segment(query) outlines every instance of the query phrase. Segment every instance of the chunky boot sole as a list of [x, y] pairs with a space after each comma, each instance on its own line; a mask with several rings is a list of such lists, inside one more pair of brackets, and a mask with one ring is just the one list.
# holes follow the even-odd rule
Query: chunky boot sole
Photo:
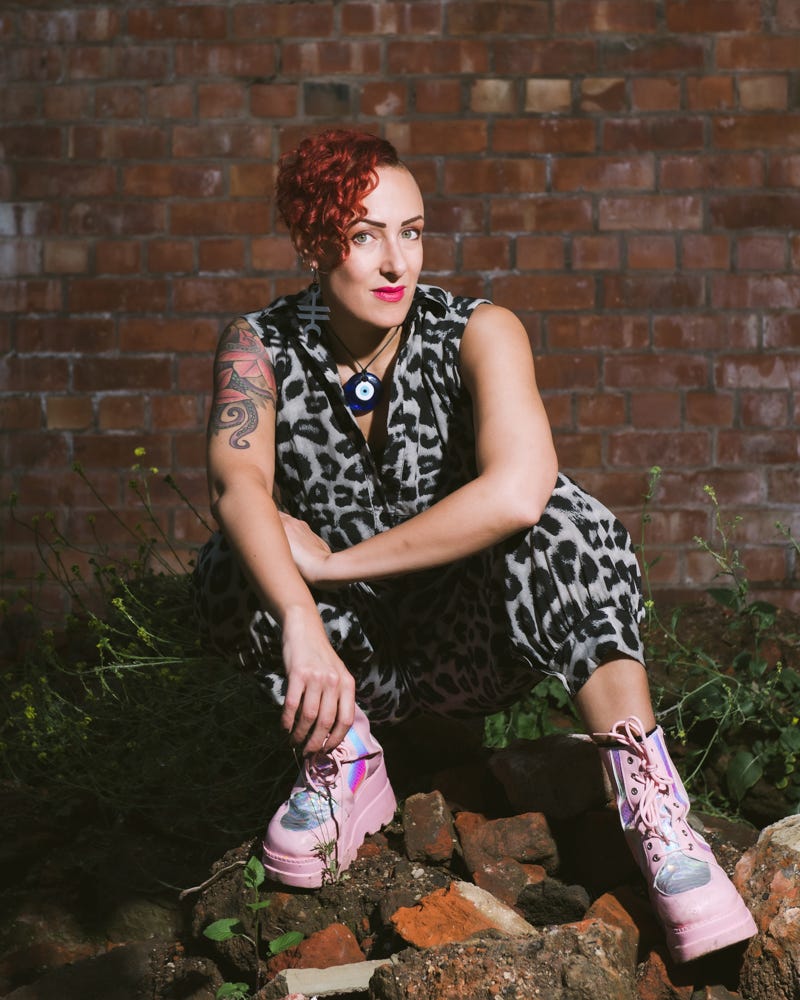
[[[357, 794], [358, 802], [351, 816], [340, 820], [341, 828], [337, 831], [336, 824], [328, 821], [319, 830], [318, 853], [297, 857], [282, 856], [269, 848], [266, 838], [263, 843], [262, 859], [267, 877], [287, 885], [303, 888], [318, 888], [328, 881], [335, 880], [336, 875], [349, 867], [367, 835], [377, 832], [393, 818], [397, 805], [395, 796], [384, 765], [365, 779]], [[338, 840], [338, 847], [332, 850], [327, 847]], [[331, 832], [328, 840], [322, 840], [327, 832]], [[361, 809], [361, 801], [368, 803]]]
[[665, 932], [668, 948], [672, 959], [677, 963], [684, 963], [752, 938], [758, 931], [752, 916], [743, 901], [739, 897], [737, 905], [716, 917], [701, 923], [679, 927], [666, 927]]

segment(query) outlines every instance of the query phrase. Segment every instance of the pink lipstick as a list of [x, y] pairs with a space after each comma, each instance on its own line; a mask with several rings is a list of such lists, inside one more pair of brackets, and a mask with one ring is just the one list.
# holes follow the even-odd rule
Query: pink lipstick
[[405, 286], [386, 286], [388, 287], [377, 288], [372, 290], [374, 295], [383, 301], [392, 303], [400, 301], [403, 297], [405, 293]]

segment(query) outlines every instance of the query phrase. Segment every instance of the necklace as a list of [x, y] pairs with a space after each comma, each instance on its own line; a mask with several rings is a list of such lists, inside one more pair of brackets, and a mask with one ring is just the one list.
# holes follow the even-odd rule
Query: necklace
[[327, 328], [350, 358], [353, 364], [358, 370], [344, 385], [345, 400], [350, 410], [357, 416], [371, 412], [378, 404], [382, 395], [382, 384], [380, 378], [367, 370], [394, 340], [402, 328], [398, 326], [377, 352], [366, 365], [361, 365], [328, 323]]

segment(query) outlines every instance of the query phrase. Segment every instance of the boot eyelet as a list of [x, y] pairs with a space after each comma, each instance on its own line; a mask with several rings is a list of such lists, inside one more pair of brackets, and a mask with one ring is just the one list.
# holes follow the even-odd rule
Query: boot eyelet
[[654, 854], [652, 859], [654, 862], [658, 862], [660, 860], [660, 856], [656, 854], [655, 856]]

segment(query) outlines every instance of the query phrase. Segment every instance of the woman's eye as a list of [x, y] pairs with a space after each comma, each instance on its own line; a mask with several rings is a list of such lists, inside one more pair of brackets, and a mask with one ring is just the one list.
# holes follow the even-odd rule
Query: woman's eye
[[420, 230], [415, 228], [413, 229], [403, 230], [402, 235], [403, 239], [408, 240], [416, 240], [420, 239], [422, 234]]
[[361, 232], [357, 233], [352, 237], [352, 242], [361, 245], [365, 244], [372, 238], [370, 233], [366, 231]]

